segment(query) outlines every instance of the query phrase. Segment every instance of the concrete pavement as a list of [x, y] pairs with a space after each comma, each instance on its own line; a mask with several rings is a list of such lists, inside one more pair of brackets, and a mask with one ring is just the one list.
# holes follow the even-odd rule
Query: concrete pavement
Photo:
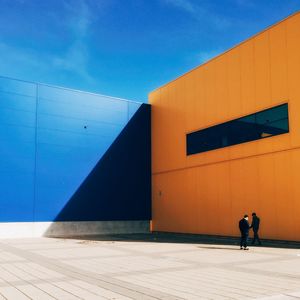
[[0, 299], [20, 300], [25, 299], [136, 299], [162, 299], [166, 300], [187, 299], [300, 299], [300, 249], [295, 248], [250, 247], [249, 251], [239, 250], [238, 246], [218, 242], [214, 243], [172, 238], [163, 238], [153, 235], [127, 236], [98, 237], [90, 240], [80, 239], [57, 239], [53, 238], [15, 239], [0, 240]]

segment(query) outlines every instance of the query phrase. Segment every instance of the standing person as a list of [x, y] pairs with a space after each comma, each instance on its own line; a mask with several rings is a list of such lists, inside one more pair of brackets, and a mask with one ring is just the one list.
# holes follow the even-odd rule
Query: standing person
[[248, 220], [248, 215], [244, 215], [243, 220], [242, 218], [239, 222], [239, 228], [241, 233], [240, 248], [240, 249], [249, 250], [249, 248], [247, 248], [247, 243], [249, 234], [249, 230], [250, 226]]
[[250, 228], [252, 228], [253, 229], [254, 237], [252, 241], [252, 245], [255, 244], [256, 239], [257, 240], [259, 245], [261, 245], [261, 242], [258, 234], [260, 222], [260, 218], [257, 216], [255, 212], [253, 212], [252, 215], [252, 223]]

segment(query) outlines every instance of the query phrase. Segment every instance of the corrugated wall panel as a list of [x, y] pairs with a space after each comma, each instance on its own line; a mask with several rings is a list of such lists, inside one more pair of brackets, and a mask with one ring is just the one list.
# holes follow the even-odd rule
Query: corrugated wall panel
[[[278, 239], [299, 240], [300, 230], [296, 216], [300, 213], [299, 195], [300, 191], [299, 183], [300, 109], [300, 14], [299, 12], [208, 62], [158, 89], [149, 96], [153, 111], [152, 120], [153, 154], [153, 220], [152, 225], [154, 230], [210, 234], [239, 235], [237, 223], [243, 214], [256, 211], [262, 220], [261, 233], [263, 237]], [[186, 137], [186, 133], [202, 129], [276, 106], [283, 103], [288, 103], [289, 111], [289, 133], [188, 156], [181, 150], [181, 140]], [[181, 112], [184, 122], [180, 123], [174, 111]], [[173, 127], [164, 125], [174, 123]]]
[[[62, 221], [82, 220], [87, 221], [97, 221], [113, 219], [122, 219], [149, 220], [151, 215], [150, 208], [150, 186], [151, 182], [150, 173], [150, 108], [140, 110], [148, 105], [105, 96], [92, 94], [0, 77], [0, 206], [0, 222], [13, 222], [54, 221], [58, 219]], [[99, 198], [99, 203], [91, 207], [88, 201], [79, 208], [73, 208], [70, 203], [75, 195], [97, 167], [97, 179], [104, 193], [102, 170], [98, 165], [103, 159], [113, 157], [112, 146], [116, 149], [116, 144], [126, 132], [128, 143], [122, 145], [122, 150], [127, 158], [127, 162], [136, 173], [129, 172], [126, 164], [128, 175], [124, 177], [122, 184], [127, 185], [134, 189], [135, 180], [139, 185], [138, 193], [132, 193], [128, 190], [124, 190], [124, 195], [118, 195], [119, 199], [112, 199], [109, 203], [98, 189], [93, 189], [95, 197]], [[119, 186], [118, 182], [109, 183], [109, 180], [116, 180], [115, 174], [122, 174], [123, 162], [115, 157], [115, 161], [119, 161], [119, 169], [114, 161], [105, 160], [106, 186], [112, 184]], [[116, 207], [118, 201], [123, 198], [128, 209]], [[82, 213], [83, 207], [94, 210], [93, 214], [87, 211]], [[81, 192], [79, 201], [89, 197]], [[109, 211], [109, 216], [105, 216], [103, 206]], [[68, 205], [68, 212], [62, 213]], [[128, 126], [129, 122], [134, 119], [134, 123]], [[126, 155], [126, 151], [132, 151]], [[102, 213], [100, 209], [102, 204]]]
[[30, 221], [33, 219], [34, 209], [34, 181], [35, 159], [35, 132], [36, 110], [36, 86], [33, 84], [17, 82], [13, 80], [8, 80], [0, 78], [0, 159], [0, 190], [1, 198], [0, 221], [4, 222], [21, 220]]

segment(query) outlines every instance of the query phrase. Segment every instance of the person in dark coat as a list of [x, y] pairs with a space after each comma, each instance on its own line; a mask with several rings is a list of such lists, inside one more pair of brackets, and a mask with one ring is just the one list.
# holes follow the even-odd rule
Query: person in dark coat
[[250, 228], [252, 228], [254, 235], [254, 237], [252, 241], [252, 245], [256, 243], [254, 242], [257, 241], [260, 246], [261, 244], [261, 242], [258, 234], [260, 223], [260, 219], [256, 214], [254, 211], [252, 214], [252, 223]]
[[247, 244], [249, 233], [250, 226], [248, 220], [248, 215], [244, 215], [243, 220], [242, 218], [239, 222], [239, 228], [241, 233], [240, 248], [240, 249], [249, 250], [249, 248], [247, 248]]

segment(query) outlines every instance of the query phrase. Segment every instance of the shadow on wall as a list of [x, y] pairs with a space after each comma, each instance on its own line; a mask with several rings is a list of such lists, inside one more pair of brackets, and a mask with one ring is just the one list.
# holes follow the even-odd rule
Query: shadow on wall
[[[143, 103], [141, 106], [91, 172], [57, 216], [54, 222], [88, 221], [117, 221], [151, 220], [151, 106]], [[45, 234], [49, 233], [53, 231], [50, 227]]]

